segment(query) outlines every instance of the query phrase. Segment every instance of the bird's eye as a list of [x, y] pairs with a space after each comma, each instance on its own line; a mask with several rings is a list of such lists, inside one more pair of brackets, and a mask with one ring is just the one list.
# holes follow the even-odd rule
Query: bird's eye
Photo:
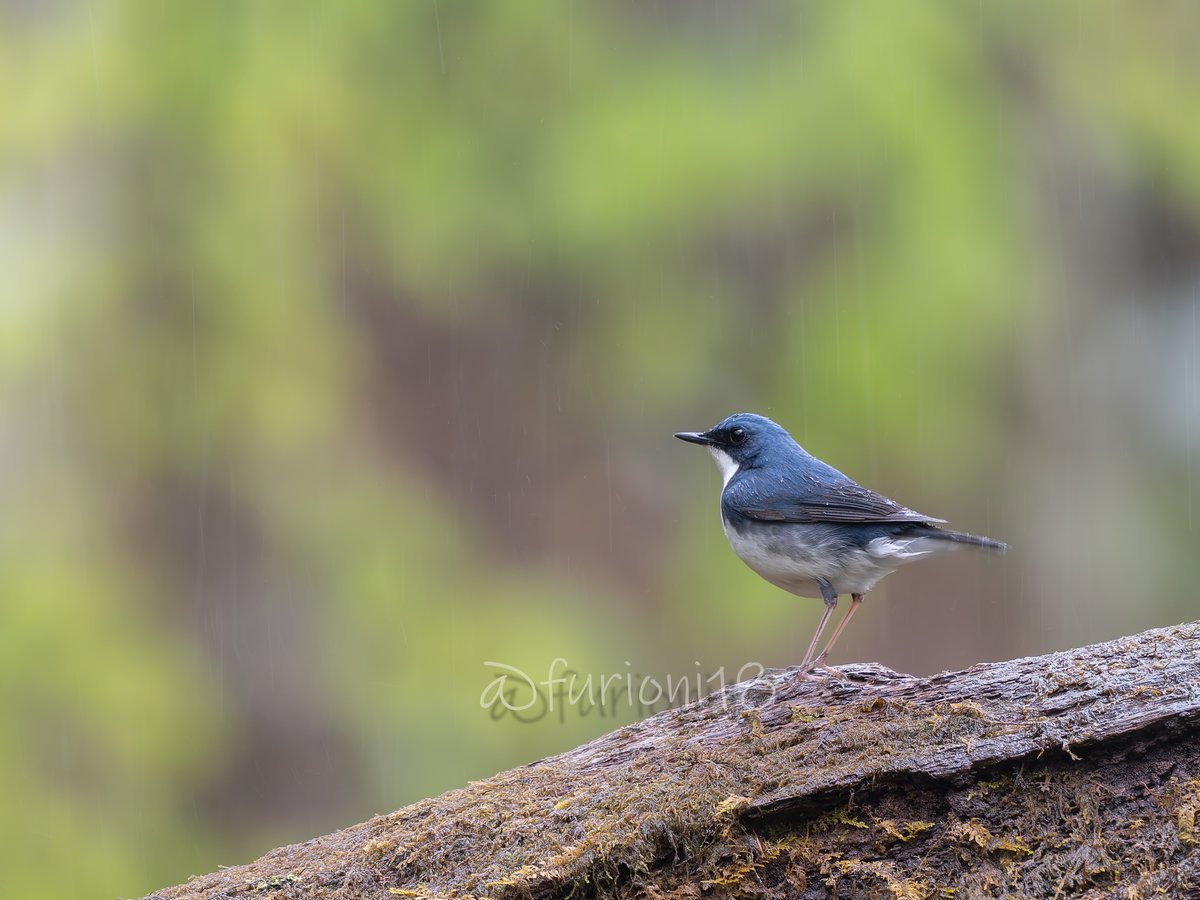
[[737, 445], [744, 443], [747, 437], [747, 432], [744, 428], [736, 427], [730, 433], [730, 440], [732, 444]]

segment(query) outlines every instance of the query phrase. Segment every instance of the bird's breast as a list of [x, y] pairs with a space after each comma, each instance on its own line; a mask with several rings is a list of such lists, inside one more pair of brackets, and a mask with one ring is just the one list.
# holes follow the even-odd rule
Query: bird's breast
[[816, 579], [827, 578], [839, 568], [838, 557], [830, 540], [818, 530], [801, 526], [782, 526], [749, 521], [734, 523], [723, 516], [724, 532], [733, 550], [744, 563], [767, 581], [785, 590], [801, 596], [821, 597], [821, 591]]

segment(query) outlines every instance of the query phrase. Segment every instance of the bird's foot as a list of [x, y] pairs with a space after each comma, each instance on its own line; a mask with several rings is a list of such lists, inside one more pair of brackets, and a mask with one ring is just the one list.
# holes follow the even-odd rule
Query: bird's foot
[[848, 676], [838, 668], [829, 665], [819, 664], [814, 664], [808, 674], [811, 676], [815, 675], [824, 680], [835, 680], [839, 682], [844, 682], [848, 680]]
[[824, 679], [828, 670], [824, 667], [818, 668], [814, 663], [807, 666], [796, 667], [795, 670], [801, 679], [808, 681], [819, 681]]

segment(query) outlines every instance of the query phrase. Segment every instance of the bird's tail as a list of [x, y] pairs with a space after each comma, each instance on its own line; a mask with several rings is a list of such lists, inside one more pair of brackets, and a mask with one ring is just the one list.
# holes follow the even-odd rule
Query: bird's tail
[[983, 548], [994, 552], [1003, 553], [1009, 548], [1007, 544], [987, 537], [979, 536], [963, 532], [958, 532], [940, 529], [933, 529], [926, 537], [939, 540]]

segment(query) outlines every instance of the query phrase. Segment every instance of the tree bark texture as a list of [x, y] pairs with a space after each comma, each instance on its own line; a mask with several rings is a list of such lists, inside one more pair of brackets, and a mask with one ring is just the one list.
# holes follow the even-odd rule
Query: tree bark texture
[[615, 731], [575, 750], [494, 776], [336, 833], [273, 851], [250, 865], [223, 870], [150, 895], [155, 900], [194, 898], [355, 898], [762, 897], [767, 898], [1200, 897], [1200, 622], [1060, 653], [978, 666], [923, 679], [874, 665], [846, 665], [803, 676], [794, 670], [776, 671]]

